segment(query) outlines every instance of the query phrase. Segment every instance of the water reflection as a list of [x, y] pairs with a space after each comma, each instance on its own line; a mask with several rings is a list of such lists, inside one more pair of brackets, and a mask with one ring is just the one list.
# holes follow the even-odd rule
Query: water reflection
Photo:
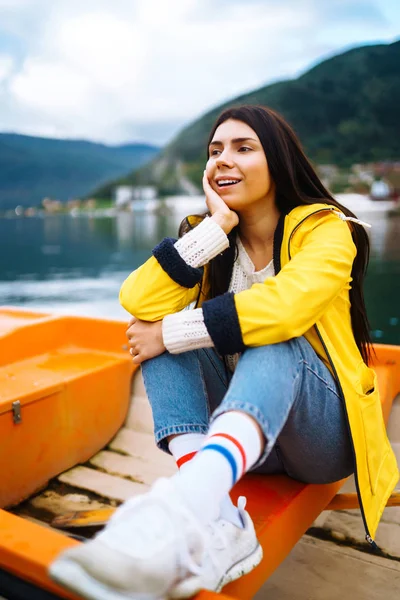
[[400, 218], [400, 214], [391, 216], [387, 214], [377, 212], [372, 214], [357, 214], [360, 218], [370, 223], [373, 227], [369, 230], [371, 245], [371, 256], [365, 286], [365, 296], [373, 341], [396, 344], [400, 344]]
[[400, 245], [399, 241], [400, 227], [399, 221], [400, 215], [396, 216], [390, 216], [383, 214], [374, 214], [373, 218], [366, 214], [359, 217], [365, 219], [373, 225], [369, 231], [371, 246], [371, 253], [374, 257], [386, 260], [400, 260]]
[[[75, 217], [55, 215], [25, 219], [0, 219], [0, 304], [25, 305], [42, 310], [118, 318], [127, 316], [119, 305], [118, 294], [121, 283], [130, 272], [145, 261], [151, 254], [152, 248], [165, 236], [176, 237], [180, 220], [189, 212], [199, 212], [205, 207], [195, 206], [192, 211], [183, 202], [177, 211], [170, 206], [160, 214], [148, 212], [136, 213], [120, 213], [114, 217], [80, 216]], [[359, 217], [373, 225], [370, 231], [372, 250], [365, 292], [374, 340], [400, 344], [400, 215], [390, 216], [377, 212], [366, 214], [359, 213]]]

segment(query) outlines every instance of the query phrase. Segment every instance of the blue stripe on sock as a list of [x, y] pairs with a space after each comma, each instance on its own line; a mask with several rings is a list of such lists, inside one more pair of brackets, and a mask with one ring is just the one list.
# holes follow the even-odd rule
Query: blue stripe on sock
[[237, 478], [237, 469], [236, 462], [233, 455], [223, 446], [215, 444], [208, 444], [201, 449], [201, 451], [210, 450], [214, 450], [218, 452], [224, 456], [230, 464], [232, 470], [233, 484], [231, 485], [235, 485]]

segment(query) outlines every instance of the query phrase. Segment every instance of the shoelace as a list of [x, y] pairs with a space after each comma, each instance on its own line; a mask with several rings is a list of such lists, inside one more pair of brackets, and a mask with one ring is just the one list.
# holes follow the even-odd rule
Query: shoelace
[[[224, 548], [228, 546], [228, 541], [226, 536], [221, 529], [219, 521], [217, 520], [207, 525], [208, 531], [211, 538], [220, 542], [222, 547]], [[247, 500], [245, 496], [240, 496], [238, 499], [237, 509], [238, 507], [239, 512], [243, 512], [245, 508]], [[209, 558], [215, 569], [218, 569], [218, 565], [212, 553], [210, 553]]]
[[218, 520], [207, 525], [210, 537], [214, 540], [221, 543], [221, 547], [226, 547], [228, 544], [227, 538], [225, 534], [223, 532], [221, 526], [218, 522]]

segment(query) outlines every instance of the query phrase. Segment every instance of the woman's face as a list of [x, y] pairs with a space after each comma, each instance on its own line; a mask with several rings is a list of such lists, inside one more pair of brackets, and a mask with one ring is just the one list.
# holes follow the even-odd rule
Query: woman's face
[[209, 158], [206, 166], [206, 170], [211, 186], [222, 198], [229, 208], [236, 211], [246, 209], [255, 204], [266, 200], [268, 196], [274, 193], [274, 187], [270, 174], [265, 154], [259, 138], [253, 129], [242, 121], [232, 119], [228, 119], [217, 128], [209, 147]]

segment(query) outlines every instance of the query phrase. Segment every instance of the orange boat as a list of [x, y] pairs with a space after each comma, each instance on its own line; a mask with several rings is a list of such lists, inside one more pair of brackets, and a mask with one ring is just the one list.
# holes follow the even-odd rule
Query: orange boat
[[124, 421], [130, 401], [130, 383], [133, 370], [124, 334], [127, 324], [74, 317], [61, 317], [4, 308], [0, 310], [0, 435], [1, 439], [0, 456], [1, 485], [0, 490], [0, 508], [21, 502], [58, 473], [87, 460], [113, 437]]
[[[125, 337], [126, 323], [76, 317], [60, 317], [3, 307], [0, 311], [0, 430], [2, 442], [0, 450], [1, 483], [0, 512], [0, 596], [13, 600], [28, 599], [77, 598], [54, 584], [47, 576], [48, 566], [60, 552], [77, 543], [76, 534], [88, 536], [109, 517], [117, 504], [132, 495], [143, 492], [158, 476], [172, 473], [175, 468], [172, 458], [159, 452], [153, 441], [151, 414], [140, 378], [131, 362]], [[233, 489], [232, 498], [245, 494], [264, 552], [264, 560], [253, 572], [226, 587], [221, 595], [203, 591], [198, 598], [252, 598], [322, 511], [357, 507], [356, 494], [337, 494], [345, 481], [324, 485], [304, 484], [284, 476], [266, 476], [248, 475]], [[375, 345], [377, 371], [385, 419], [388, 420], [393, 400], [400, 391], [400, 346]], [[395, 493], [388, 504], [399, 505], [399, 498]]]

